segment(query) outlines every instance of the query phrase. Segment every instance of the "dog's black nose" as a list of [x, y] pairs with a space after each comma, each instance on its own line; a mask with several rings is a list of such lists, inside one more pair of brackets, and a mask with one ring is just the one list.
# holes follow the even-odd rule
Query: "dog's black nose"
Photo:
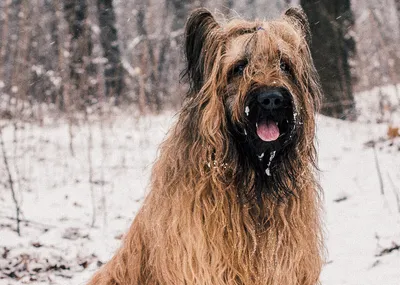
[[281, 94], [280, 90], [274, 89], [276, 90], [272, 90], [264, 91], [262, 92], [257, 95], [257, 100], [263, 108], [267, 109], [268, 110], [274, 110], [282, 107], [284, 102], [284, 98], [282, 92]]

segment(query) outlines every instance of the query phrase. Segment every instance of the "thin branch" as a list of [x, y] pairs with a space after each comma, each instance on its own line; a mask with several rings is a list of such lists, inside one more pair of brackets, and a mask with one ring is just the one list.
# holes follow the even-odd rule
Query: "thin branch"
[[[56, 228], [56, 226], [55, 225], [47, 224], [42, 223], [30, 220], [24, 219], [20, 219], [20, 222], [27, 223], [37, 227], [40, 227], [45, 229], [50, 228]], [[5, 216], [0, 216], [0, 218], [8, 219], [13, 221], [17, 221], [17, 219], [13, 217]]]
[[20, 219], [20, 215], [21, 211], [20, 210], [20, 206], [16, 197], [16, 193], [14, 187], [14, 183], [9, 165], [4, 142], [3, 137], [3, 133], [2, 131], [3, 127], [0, 127], [0, 143], [2, 151], [4, 164], [8, 175], [8, 179], [9, 185], [11, 192], [16, 211], [17, 231], [18, 235], [21, 236], [20, 228], [20, 224], [21, 220]]
[[21, 192], [21, 177], [18, 165], [17, 157], [18, 145], [19, 144], [18, 139], [18, 126], [16, 121], [14, 121], [13, 124], [13, 157], [16, 176], [16, 183], [17, 181], [19, 191]]
[[106, 160], [107, 155], [106, 138], [104, 127], [104, 121], [103, 106], [101, 106], [100, 109], [100, 122], [101, 144], [102, 156], [100, 174], [102, 183], [101, 184], [101, 201], [103, 213], [103, 227], [106, 228], [107, 226], [107, 216], [108, 218], [107, 209], [107, 203], [105, 191], [104, 187], [105, 183], [104, 165]]
[[156, 40], [160, 41], [166, 39], [172, 40], [177, 38], [183, 35], [184, 33], [184, 29], [177, 29], [179, 30], [172, 31], [163, 35], [158, 33], [155, 33], [148, 35], [147, 34], [138, 36], [131, 40], [127, 48], [128, 51], [132, 51], [135, 50], [136, 46], [145, 40]]
[[384, 195], [384, 186], [383, 182], [382, 175], [380, 168], [380, 166], [378, 158], [376, 149], [376, 145], [374, 144], [373, 143], [374, 157], [375, 161], [375, 165], [376, 167], [379, 180], [380, 188], [381, 195]]
[[392, 253], [390, 252], [392, 252], [396, 250], [400, 250], [400, 245], [399, 245], [395, 243], [393, 243], [391, 247], [387, 248], [385, 248], [379, 253], [374, 256], [379, 257]]
[[92, 216], [91, 227], [95, 227], [94, 226], [96, 222], [96, 202], [94, 190], [93, 185], [93, 172], [92, 155], [93, 143], [92, 128], [88, 113], [86, 108], [85, 115], [85, 117], [88, 128], [88, 143], [87, 148], [88, 146], [87, 153], [88, 157], [89, 177], [89, 185], [91, 194], [92, 204]]
[[[68, 125], [69, 143], [69, 148], [71, 156], [75, 157], [75, 153], [73, 144], [74, 138], [73, 128], [72, 123], [73, 125], [71, 117], [73, 116], [70, 114], [68, 114]], [[69, 109], [68, 112], [70, 112]]]
[[397, 187], [396, 186], [393, 181], [389, 173], [387, 173], [388, 179], [390, 183], [394, 194], [396, 199], [398, 211], [400, 214], [400, 197], [399, 192], [400, 194], [400, 189]]

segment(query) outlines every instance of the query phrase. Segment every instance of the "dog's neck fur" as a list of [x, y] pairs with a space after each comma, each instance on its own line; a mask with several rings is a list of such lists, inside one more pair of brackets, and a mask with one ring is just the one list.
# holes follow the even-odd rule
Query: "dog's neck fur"
[[[187, 284], [211, 284], [215, 285], [230, 284], [314, 284], [318, 278], [321, 260], [317, 258], [320, 254], [321, 237], [319, 227], [319, 190], [307, 185], [315, 185], [314, 176], [306, 168], [299, 179], [297, 189], [293, 189], [294, 193], [281, 202], [273, 202], [266, 194], [257, 202], [243, 203], [237, 191], [246, 191], [246, 185], [221, 184], [219, 178], [222, 172], [233, 170], [217, 168], [205, 175], [195, 168], [200, 165], [189, 165], [200, 158], [193, 156], [193, 147], [186, 143], [182, 145], [175, 139], [182, 134], [181, 126], [177, 126], [161, 148], [161, 155], [154, 169], [151, 193], [139, 214], [141, 220], [147, 222], [142, 227], [142, 241], [152, 241], [148, 246], [151, 271], [156, 270], [155, 280], [179, 280], [191, 280]], [[185, 207], [170, 207], [175, 203], [191, 206]], [[176, 245], [182, 248], [183, 252], [173, 252]], [[162, 248], [167, 253], [161, 257], [158, 252]], [[167, 165], [171, 168], [167, 171], [159, 169]], [[186, 153], [186, 159], [181, 161], [182, 153]], [[172, 268], [181, 268], [178, 273]], [[136, 241], [138, 237], [127, 237]], [[194, 177], [188, 181], [187, 176]]]

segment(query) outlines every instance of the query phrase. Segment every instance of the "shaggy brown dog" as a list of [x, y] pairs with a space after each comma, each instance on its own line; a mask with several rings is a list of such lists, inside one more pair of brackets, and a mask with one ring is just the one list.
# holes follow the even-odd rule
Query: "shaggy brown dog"
[[278, 20], [271, 22], [235, 20], [221, 26], [206, 9], [198, 9], [192, 13], [187, 23], [185, 37], [185, 47], [187, 62], [186, 76], [190, 84], [190, 89], [178, 120], [161, 147], [160, 155], [153, 168], [150, 192], [127, 234], [120, 250], [94, 277], [90, 284], [142, 285], [147, 284], [185, 284], [212, 285], [233, 284], [306, 285], [317, 284], [322, 264], [322, 248], [320, 219], [320, 192], [316, 177], [316, 152], [314, 146], [315, 116], [320, 100], [320, 89], [308, 46], [309, 30], [307, 19], [300, 9], [291, 8]]

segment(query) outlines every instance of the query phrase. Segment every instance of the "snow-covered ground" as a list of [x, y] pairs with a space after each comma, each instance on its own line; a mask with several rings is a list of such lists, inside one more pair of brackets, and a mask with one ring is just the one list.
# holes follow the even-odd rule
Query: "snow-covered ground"
[[[373, 147], [365, 146], [372, 139], [385, 138], [385, 128], [381, 125], [368, 125], [360, 123], [349, 123], [321, 117], [318, 134], [319, 134], [321, 180], [325, 195], [325, 204], [326, 242], [328, 253], [327, 263], [324, 268], [321, 279], [323, 285], [376, 285], [380, 284], [391, 285], [400, 285], [400, 279], [400, 139], [378, 143], [376, 147], [377, 159], [383, 182], [383, 193], [382, 195]], [[385, 252], [390, 249], [394, 250], [389, 253]]]
[[[174, 120], [172, 112], [157, 116], [133, 117], [126, 111], [102, 122], [93, 122], [90, 127], [83, 123], [72, 128], [73, 139], [71, 151], [68, 125], [60, 121], [42, 127], [28, 123], [17, 123], [17, 129], [12, 125], [3, 128], [3, 135], [7, 159], [22, 212], [21, 237], [16, 234], [15, 209], [1, 152], [0, 153], [0, 284], [84, 284], [97, 268], [108, 259], [119, 245], [123, 234], [128, 228], [144, 197], [151, 167], [157, 153], [157, 148]], [[375, 110], [373, 100], [364, 100], [368, 96], [375, 99], [374, 92], [362, 95], [359, 121], [351, 123], [320, 116], [318, 120], [318, 138], [322, 186], [324, 190], [327, 261], [321, 277], [322, 285], [400, 285], [400, 138], [390, 139], [386, 135], [388, 123], [377, 123], [379, 114]], [[395, 117], [390, 119], [393, 125], [400, 126]]]

